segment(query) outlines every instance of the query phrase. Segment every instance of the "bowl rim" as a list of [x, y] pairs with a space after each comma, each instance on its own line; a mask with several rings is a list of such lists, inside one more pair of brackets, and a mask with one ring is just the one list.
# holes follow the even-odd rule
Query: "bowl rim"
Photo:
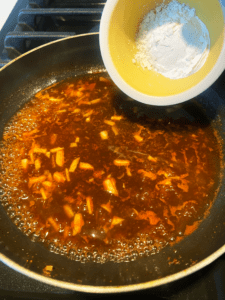
[[[100, 23], [99, 38], [101, 55], [105, 66], [111, 78], [118, 87], [126, 94], [130, 97], [138, 101], [149, 105], [162, 106], [166, 106], [179, 104], [189, 100], [197, 96], [203, 92], [211, 86], [219, 77], [225, 69], [225, 31], [224, 34], [224, 40], [222, 49], [220, 54], [214, 66], [204, 79], [196, 85], [186, 91], [175, 95], [169, 96], [151, 96], [140, 92], [136, 90], [127, 83], [121, 76], [117, 70], [113, 62], [110, 52], [108, 40], [109, 35], [109, 31], [111, 16], [117, 4], [121, 0], [107, 0], [103, 12]], [[220, 4], [223, 13], [223, 9], [220, 1], [218, 1]], [[225, 16], [224, 19], [225, 22]]]

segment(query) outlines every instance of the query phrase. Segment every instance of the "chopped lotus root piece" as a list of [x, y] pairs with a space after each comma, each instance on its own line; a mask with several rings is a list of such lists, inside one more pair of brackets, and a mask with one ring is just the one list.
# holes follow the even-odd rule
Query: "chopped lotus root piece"
[[172, 178], [168, 178], [159, 182], [158, 182], [156, 186], [158, 187], [160, 185], [171, 185], [171, 182], [173, 178], [171, 177]]
[[34, 164], [34, 156], [33, 149], [31, 149], [28, 154], [29, 154], [30, 158], [32, 164]]
[[74, 236], [81, 232], [83, 225], [84, 225], [84, 221], [81, 213], [77, 213], [76, 215], [75, 213], [74, 220], [71, 225], [73, 229], [72, 235]]
[[116, 225], [121, 224], [124, 220], [125, 219], [115, 216], [114, 216], [112, 220], [111, 227], [112, 227]]
[[66, 238], [69, 236], [70, 230], [71, 229], [70, 226], [65, 226], [63, 234], [63, 237]]
[[22, 159], [21, 162], [22, 168], [25, 170], [27, 170], [28, 166], [29, 162], [28, 164], [28, 159]]
[[35, 161], [35, 169], [38, 170], [41, 168], [41, 162], [40, 158], [37, 158]]
[[73, 110], [75, 111], [72, 112], [72, 114], [77, 114], [81, 112], [81, 109], [77, 108]]
[[74, 213], [71, 207], [67, 204], [63, 206], [64, 211], [68, 218], [70, 218], [74, 217]]
[[120, 116], [112, 116], [111, 119], [115, 121], [119, 121], [124, 117]]
[[112, 130], [116, 136], [117, 135], [119, 134], [119, 131], [117, 127], [116, 126], [112, 126]]
[[73, 142], [75, 143], [70, 143], [70, 147], [72, 148], [77, 147], [77, 143]]
[[55, 220], [51, 217], [50, 216], [47, 220], [47, 223], [50, 223], [52, 227], [53, 227], [55, 231], [59, 231], [60, 227]]
[[53, 174], [53, 178], [56, 182], [61, 183], [63, 183], [67, 180], [66, 179], [63, 173], [61, 172], [56, 172]]
[[78, 97], [82, 97], [84, 95], [81, 91], [77, 91], [76, 96]]
[[126, 167], [126, 170], [127, 176], [131, 177], [132, 175], [131, 171], [129, 167]]
[[87, 101], [83, 100], [80, 100], [83, 98], [81, 98], [78, 103], [79, 107], [81, 105], [91, 105], [91, 103], [90, 102], [86, 100]]
[[92, 115], [94, 111], [95, 110], [90, 109], [92, 110], [88, 110], [84, 115], [83, 113], [83, 117], [88, 117]]
[[147, 177], [151, 179], [152, 180], [156, 180], [157, 179], [157, 175], [151, 172], [152, 171], [147, 171], [140, 169], [142, 170], [138, 170], [139, 175], [140, 174], [143, 174], [144, 177]]
[[149, 155], [148, 158], [148, 160], [156, 163], [157, 162], [157, 158], [155, 158]]
[[112, 212], [112, 208], [110, 202], [110, 201], [106, 204], [101, 204], [101, 207], [110, 213]]
[[114, 163], [113, 161], [114, 165], [119, 166], [125, 166], [126, 167], [130, 165], [130, 161], [129, 160], [125, 160], [118, 159], [114, 160]]
[[43, 175], [38, 177], [33, 177], [29, 178], [28, 185], [29, 188], [31, 188], [33, 184], [40, 183], [44, 181], [45, 181], [46, 177], [47, 176]]
[[139, 135], [135, 134], [137, 135], [134, 135], [135, 140], [138, 142], [142, 142], [143, 140], [143, 138]]
[[104, 120], [104, 123], [110, 126], [114, 126], [115, 124], [115, 122], [108, 120]]
[[61, 167], [64, 165], [64, 150], [62, 149], [56, 152], [56, 164]]
[[50, 272], [53, 270], [53, 266], [51, 265], [47, 265], [43, 270]]
[[57, 153], [59, 151], [64, 149], [64, 147], [56, 147], [58, 148], [54, 148], [49, 151], [52, 153]]
[[89, 104], [93, 105], [101, 102], [101, 98], [97, 98], [99, 99], [95, 99], [89, 102], [91, 103]]
[[80, 159], [79, 157], [75, 159], [74, 159], [71, 164], [69, 170], [69, 172], [74, 172], [76, 169], [79, 163]]
[[44, 149], [36, 147], [33, 149], [33, 153], [41, 153], [46, 154], [47, 150], [48, 149]]
[[70, 177], [68, 168], [66, 168], [65, 171], [66, 176], [66, 180], [69, 182], [70, 181]]
[[100, 131], [100, 136], [102, 140], [104, 140], [108, 139], [108, 132], [106, 131], [102, 131], [101, 133]]
[[42, 188], [41, 187], [40, 191], [43, 199], [46, 200], [47, 199], [47, 195], [44, 189]]
[[64, 98], [58, 98], [50, 97], [49, 100], [53, 102], [59, 102], [64, 100]]
[[42, 181], [42, 186], [47, 190], [51, 191], [54, 185], [51, 181], [44, 181], [43, 183]]
[[92, 214], [93, 212], [93, 201], [91, 197], [89, 195], [86, 199], [86, 202], [89, 214]]
[[104, 189], [110, 193], [115, 194], [113, 195], [118, 196], [118, 192], [116, 186], [116, 180], [113, 178], [109, 178], [103, 181], [103, 183]]
[[58, 110], [57, 113], [64, 113], [68, 111], [65, 109], [61, 110]]
[[81, 169], [88, 170], [93, 170], [94, 168], [91, 164], [83, 162], [80, 162], [79, 168]]

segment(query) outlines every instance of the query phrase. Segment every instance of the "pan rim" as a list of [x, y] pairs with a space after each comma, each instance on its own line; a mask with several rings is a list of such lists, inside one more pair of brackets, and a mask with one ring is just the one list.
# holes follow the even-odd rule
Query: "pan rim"
[[53, 41], [37, 47], [22, 54], [14, 59], [13, 59], [0, 69], [0, 73], [2, 71], [15, 62], [19, 60], [25, 56], [29, 55], [31, 53], [53, 44], [58, 43], [62, 41], [72, 39], [81, 37], [86, 36], [91, 36], [98, 35], [99, 37], [99, 32], [94, 32], [90, 33], [82, 34], [70, 36]]
[[[51, 278], [36, 273], [22, 266], [10, 259], [6, 256], [0, 252], [0, 261], [12, 269], [20, 273], [38, 281], [44, 283], [60, 288], [76, 291], [90, 293], [111, 293], [128, 292], [141, 290], [149, 288], [157, 287], [183, 278], [196, 272], [205, 267], [214, 261], [218, 258], [225, 253], [225, 245], [224, 245], [212, 254], [206, 258], [195, 264], [195, 265], [174, 274], [166, 276], [162, 278], [142, 283], [126, 285], [112, 286], [98, 286], [77, 284]], [[83, 37], [88, 36], [99, 36], [99, 32], [93, 32], [95, 33], [90, 33], [71, 36], [61, 39], [47, 43], [29, 51], [14, 59], [7, 64], [1, 68], [0, 72], [7, 68], [9, 66], [16, 61], [19, 60], [25, 56], [44, 47], [47, 47], [52, 44], [58, 43], [65, 40]]]
[[1, 253], [0, 254], [0, 260], [6, 265], [12, 269], [20, 273], [38, 281], [53, 286], [64, 289], [82, 292], [99, 294], [108, 293], [106, 294], [112, 293], [129, 292], [141, 290], [156, 287], [176, 281], [194, 273], [205, 267], [214, 261], [218, 258], [225, 253], [225, 244], [215, 252], [203, 260], [193, 266], [181, 271], [171, 275], [158, 279], [150, 281], [143, 283], [126, 285], [112, 286], [101, 286], [85, 285], [67, 282], [47, 277], [38, 274], [25, 268], [14, 262]]

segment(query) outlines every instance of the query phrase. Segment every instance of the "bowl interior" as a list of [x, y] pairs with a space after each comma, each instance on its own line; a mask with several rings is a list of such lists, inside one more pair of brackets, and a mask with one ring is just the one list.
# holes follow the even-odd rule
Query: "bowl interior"
[[[196, 73], [186, 78], [175, 80], [169, 79], [154, 71], [145, 70], [132, 62], [137, 49], [135, 43], [135, 36], [139, 25], [143, 18], [149, 11], [162, 3], [162, 0], [144, 0], [140, 1], [118, 0], [116, 4], [109, 20], [108, 42], [110, 55], [113, 64], [120, 77], [124, 80], [124, 82], [137, 91], [146, 95], [150, 95], [156, 97], [173, 96], [184, 92], [195, 86], [203, 80], [211, 71], [220, 56], [224, 41], [224, 19], [222, 10], [218, 0], [179, 0], [180, 3], [184, 3], [195, 9], [197, 15], [205, 24], [209, 30], [210, 38], [210, 52], [207, 60], [203, 67]], [[166, 0], [165, 3], [169, 3], [171, 0]]]

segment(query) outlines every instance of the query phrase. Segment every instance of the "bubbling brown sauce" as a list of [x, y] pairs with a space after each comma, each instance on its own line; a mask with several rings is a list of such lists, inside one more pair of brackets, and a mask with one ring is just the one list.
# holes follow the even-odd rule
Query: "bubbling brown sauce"
[[215, 163], [215, 157], [219, 157], [219, 147], [212, 129], [199, 123], [182, 120], [178, 122], [168, 118], [163, 120], [148, 117], [144, 112], [152, 109], [146, 106], [141, 110], [136, 102], [121, 96], [117, 88], [105, 75], [99, 74], [65, 81], [54, 85], [40, 92], [15, 115], [5, 129], [1, 151], [2, 169], [1, 179], [4, 192], [2, 203], [17, 226], [34, 240], [42, 241], [54, 252], [68, 255], [69, 258], [83, 261], [91, 260], [103, 262], [108, 260], [121, 261], [135, 260], [137, 256], [154, 254], [164, 247], [190, 234], [198, 225], [214, 198], [218, 179], [218, 169]]

